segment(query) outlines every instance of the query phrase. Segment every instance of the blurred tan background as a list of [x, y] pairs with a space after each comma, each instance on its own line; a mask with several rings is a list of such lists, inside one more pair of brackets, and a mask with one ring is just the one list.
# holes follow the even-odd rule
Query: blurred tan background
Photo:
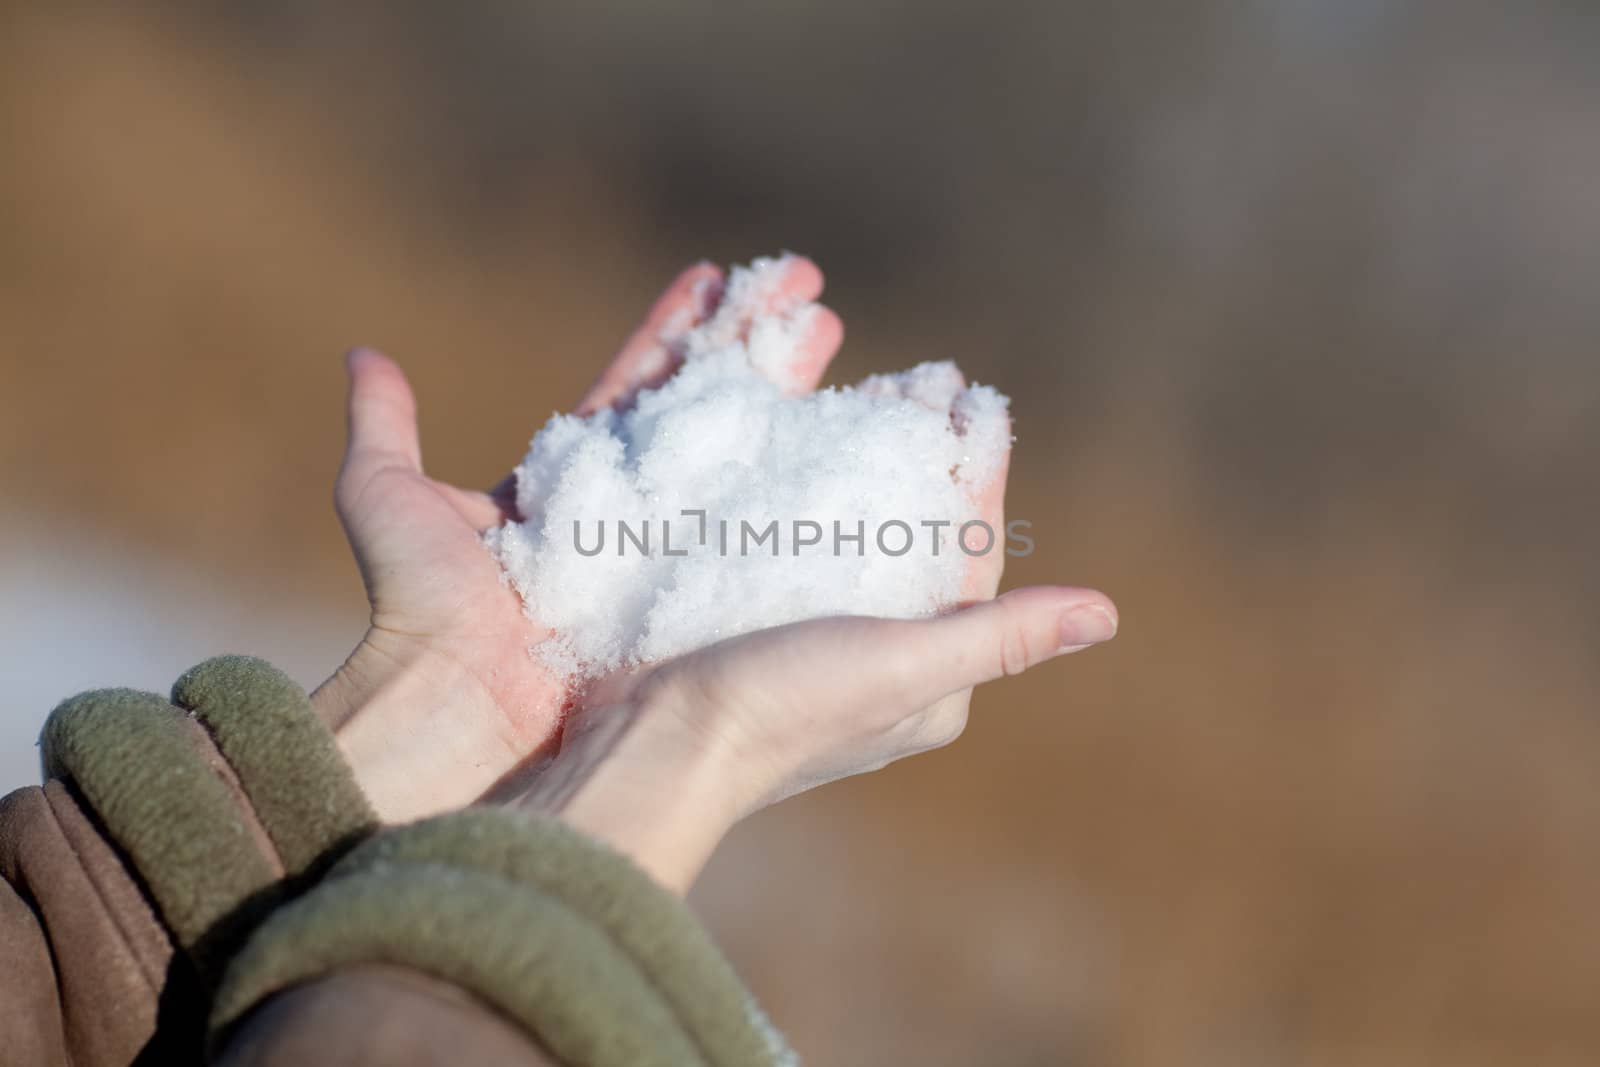
[[744, 827], [719, 856], [696, 902], [780, 1024], [814, 1064], [1016, 1065], [1569, 1064], [1600, 1062], [1600, 609], [1596, 472], [1600, 454], [1600, 24], [1580, 4], [1349, 0], [972, 5], [896, 2], [756, 5], [175, 3], [0, 6], [0, 677], [0, 785], [33, 775], [32, 735], [54, 700], [92, 684], [159, 686], [216, 651], [256, 651], [317, 683], [360, 635], [364, 603], [329, 501], [342, 435], [340, 352], [359, 342], [385, 348], [413, 374], [431, 471], [466, 484], [492, 484], [552, 409], [567, 406], [678, 266], [793, 248], [819, 260], [850, 333], [832, 380], [946, 356], [1017, 398], [1011, 514], [1032, 519], [1041, 549], [1009, 578], [1097, 584], [1119, 599], [1124, 629], [1115, 644], [983, 690], [958, 745], [785, 805]]

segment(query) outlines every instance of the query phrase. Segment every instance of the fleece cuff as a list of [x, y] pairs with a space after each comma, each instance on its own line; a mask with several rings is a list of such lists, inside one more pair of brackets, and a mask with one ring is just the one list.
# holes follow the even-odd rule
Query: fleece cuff
[[220, 752], [232, 767], [256, 815], [275, 848], [289, 880], [314, 878], [322, 868], [375, 829], [378, 821], [361, 792], [328, 727], [317, 717], [304, 690], [285, 674], [259, 658], [222, 655], [187, 671], [173, 687], [172, 701], [204, 725]]
[[[65, 701], [47, 719], [40, 741], [44, 773], [75, 788], [128, 860], [176, 943], [208, 983], [220, 975], [222, 962], [253, 925], [293, 887], [295, 877], [336, 859], [373, 820], [327, 734], [298, 687], [265, 664], [229, 657], [196, 667], [178, 687], [210, 732], [199, 727], [183, 711], [156, 694], [124, 689], [90, 691]], [[269, 734], [282, 728], [289, 740], [278, 759], [271, 756]], [[299, 830], [288, 826], [291, 814], [303, 818]]]
[[406, 966], [453, 982], [519, 1023], [561, 1062], [588, 1067], [792, 1064], [794, 1059], [689, 909], [622, 856], [556, 822], [487, 807], [444, 816], [380, 833], [347, 855], [315, 889], [267, 919], [231, 964], [215, 1002], [212, 1039], [218, 1043], [251, 1008], [275, 992], [352, 964], [379, 962]]

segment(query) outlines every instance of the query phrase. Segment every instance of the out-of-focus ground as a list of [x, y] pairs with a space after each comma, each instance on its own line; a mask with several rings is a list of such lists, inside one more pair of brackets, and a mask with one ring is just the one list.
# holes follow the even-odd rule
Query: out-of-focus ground
[[1118, 598], [1124, 630], [1114, 644], [980, 691], [967, 735], [954, 747], [784, 805], [740, 830], [698, 891], [697, 904], [783, 1028], [814, 1064], [1574, 1064], [1600, 1061], [1600, 728], [1596, 699], [1600, 426], [1600, 24], [1580, 5], [1306, 0], [1270, 5], [1162, 2], [974, 7], [943, 3], [478, 5], [234, 3], [0, 7], [0, 662], [4, 785], [32, 774], [32, 733], [55, 699], [94, 684], [164, 685], [187, 664], [231, 648], [270, 655], [315, 684], [360, 633], [364, 603], [328, 500], [342, 437], [340, 351], [358, 342], [384, 347], [414, 376], [431, 470], [466, 484], [492, 484], [551, 410], [567, 406], [676, 267], [794, 247], [819, 260], [850, 333], [832, 380], [945, 356], [1017, 398], [1010, 514], [1032, 520], [1040, 547], [1009, 579], [1093, 583]]

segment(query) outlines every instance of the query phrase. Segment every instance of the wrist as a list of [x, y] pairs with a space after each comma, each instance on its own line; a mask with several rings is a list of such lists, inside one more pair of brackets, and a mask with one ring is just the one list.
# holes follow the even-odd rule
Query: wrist
[[726, 833], [742, 815], [733, 767], [720, 746], [682, 729], [673, 711], [647, 702], [586, 709], [568, 728], [560, 752], [541, 772], [519, 802], [525, 809], [553, 816], [629, 857], [663, 886], [680, 894], [687, 892]]
[[350, 656], [312, 695], [313, 706], [331, 729], [367, 798], [385, 822], [402, 822], [462, 806], [473, 801], [518, 760], [516, 742], [494, 729], [503, 719], [483, 684], [457, 663], [371, 629]]

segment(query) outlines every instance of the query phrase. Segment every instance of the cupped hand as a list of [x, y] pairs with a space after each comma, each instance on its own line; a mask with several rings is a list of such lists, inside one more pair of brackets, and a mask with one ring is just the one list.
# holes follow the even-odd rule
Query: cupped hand
[[[529, 651], [549, 633], [530, 618], [480, 539], [483, 531], [515, 516], [511, 480], [490, 492], [461, 488], [430, 477], [423, 470], [413, 393], [397, 364], [372, 350], [356, 350], [346, 359], [350, 378], [348, 447], [335, 488], [336, 507], [359, 565], [371, 606], [370, 627], [353, 654], [313, 696], [381, 815], [392, 820], [422, 816], [473, 801], [505, 773], [547, 748], [557, 732], [570, 692]], [[657, 384], [674, 370], [681, 338], [718, 308], [723, 278], [717, 267], [702, 263], [685, 271], [671, 284], [578, 405], [580, 414], [629, 403], [638, 390]], [[799, 387], [814, 388], [842, 338], [842, 326], [830, 310], [818, 309], [803, 343]], [[787, 257], [775, 298], [799, 305], [818, 297], [822, 274], [804, 257]]]
[[811, 620], [733, 638], [623, 679], [575, 713], [565, 732], [560, 752], [514, 800], [525, 809], [560, 817], [630, 856], [665, 886], [686, 891], [726, 832], [740, 819], [766, 805], [809, 788], [947, 744], [963, 732], [972, 687], [1110, 639], [1117, 630], [1116, 608], [1102, 593], [1069, 587], [1029, 587], [923, 621], [852, 617]]
[[[567, 723], [558, 754], [499, 795], [528, 810], [558, 816], [629, 855], [663, 884], [680, 891], [688, 889], [720, 839], [737, 821], [766, 805], [832, 780], [880, 768], [892, 761], [948, 744], [964, 731], [974, 686], [1111, 639], [1118, 628], [1117, 608], [1095, 590], [1054, 586], [1023, 588], [995, 597], [1006, 557], [997, 540], [989, 552], [968, 558], [961, 606], [923, 621], [843, 616], [811, 620], [736, 637], [666, 662], [615, 675], [592, 684]], [[971, 502], [974, 516], [1001, 532], [1008, 457]]]

